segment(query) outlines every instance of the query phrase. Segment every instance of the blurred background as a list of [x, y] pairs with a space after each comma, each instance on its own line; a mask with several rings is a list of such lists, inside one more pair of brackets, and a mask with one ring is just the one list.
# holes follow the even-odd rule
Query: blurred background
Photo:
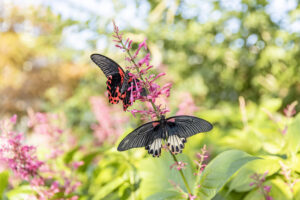
[[[79, 156], [90, 161], [80, 173], [87, 173], [89, 178], [84, 179], [85, 186], [82, 192], [93, 197], [98, 192], [93, 183], [101, 187], [108, 184], [115, 176], [121, 176], [132, 169], [123, 166], [118, 175], [113, 174], [121, 164], [118, 155], [111, 165], [111, 157], [104, 167], [92, 159], [100, 154], [99, 163], [105, 158], [107, 152], [117, 154], [115, 147], [119, 136], [127, 133], [140, 124], [139, 120], [126, 113], [122, 113], [122, 105], [108, 105], [105, 95], [106, 87], [104, 75], [90, 59], [90, 54], [99, 53], [112, 58], [122, 66], [126, 66], [123, 53], [114, 46], [112, 35], [113, 31], [113, 18], [125, 37], [129, 37], [136, 43], [142, 42], [146, 37], [155, 71], [167, 73], [166, 77], [161, 79], [161, 84], [171, 82], [173, 85], [168, 103], [172, 115], [177, 113], [192, 114], [206, 119], [215, 124], [215, 129], [206, 136], [196, 136], [184, 152], [191, 157], [206, 143], [213, 157], [225, 149], [236, 148], [254, 154], [278, 153], [277, 143], [271, 146], [268, 142], [281, 125], [273, 125], [270, 112], [282, 117], [284, 108], [300, 97], [300, 5], [298, 0], [165, 0], [111, 0], [67, 0], [63, 1], [31, 0], [0, 0], [0, 117], [4, 118], [17, 113], [21, 121], [27, 120], [31, 109], [37, 112], [63, 114], [66, 119], [65, 128], [70, 130], [78, 139], [74, 146], [84, 146], [97, 140], [92, 152]], [[111, 191], [111, 197], [108, 193], [98, 195], [99, 199], [129, 198], [131, 190], [122, 189], [119, 182]], [[139, 163], [148, 158], [143, 150], [134, 150], [127, 154], [133, 154], [132, 163]], [[262, 137], [257, 132], [244, 127], [253, 125], [267, 134]], [[103, 177], [101, 169], [111, 169], [103, 179], [90, 177]], [[103, 113], [104, 109], [112, 115], [108, 117]], [[251, 136], [251, 141], [244, 135], [243, 131]], [[268, 131], [263, 126], [267, 124], [271, 125]], [[294, 110], [299, 111], [299, 103]], [[140, 182], [134, 187], [139, 188]]]

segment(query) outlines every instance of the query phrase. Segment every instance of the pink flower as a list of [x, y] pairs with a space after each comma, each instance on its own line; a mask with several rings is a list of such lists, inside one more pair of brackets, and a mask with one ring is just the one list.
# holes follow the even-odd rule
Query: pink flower
[[193, 200], [197, 198], [197, 196], [190, 194], [189, 195], [189, 199], [192, 200]]
[[170, 169], [175, 168], [179, 171], [180, 170], [185, 169], [185, 166], [188, 164], [180, 161], [178, 162], [176, 162], [170, 166]]
[[135, 53], [133, 57], [134, 58], [136, 58], [139, 53], [140, 50], [142, 50], [140, 49], [144, 47], [145, 50], [147, 50], [147, 47], [146, 40], [145, 38], [143, 42], [139, 44], [138, 48]]
[[263, 188], [266, 193], [269, 193], [271, 189], [271, 186], [264, 186]]
[[74, 162], [72, 163], [72, 167], [75, 169], [77, 169], [84, 164], [84, 161], [77, 161], [79, 162]]
[[149, 66], [150, 58], [150, 53], [147, 53], [146, 56], [139, 61], [138, 64], [140, 67], [144, 64], [146, 64], [146, 66], [151, 67]]
[[197, 169], [198, 169], [196, 173], [193, 174], [195, 175], [199, 175], [197, 176], [201, 175], [202, 171], [205, 169], [206, 165], [205, 163], [204, 165], [204, 161], [206, 161], [208, 157], [208, 153], [206, 149], [206, 145], [205, 144], [201, 150], [201, 153], [196, 153], [196, 157], [199, 159], [194, 161], [196, 164], [197, 165]]
[[[131, 56], [130, 51], [132, 41], [128, 38], [123, 44], [122, 36], [119, 32], [118, 27], [114, 24], [114, 33], [113, 37], [116, 38], [115, 42], [117, 42], [117, 47], [122, 49], [127, 52], [129, 57], [124, 58], [128, 61], [131, 62], [131, 66], [125, 67], [130, 71], [129, 75], [132, 77], [134, 84], [131, 84], [128, 89], [131, 93], [130, 99], [132, 103], [138, 100], [145, 102], [149, 102], [152, 106], [156, 105], [156, 109], [150, 108], [146, 111], [144, 110], [138, 111], [137, 109], [129, 110], [134, 116], [138, 113], [143, 114], [142, 118], [146, 118], [149, 116], [152, 118], [158, 117], [170, 111], [164, 106], [154, 104], [160, 99], [162, 95], [169, 97], [172, 84], [168, 83], [162, 87], [155, 82], [161, 77], [165, 75], [165, 73], [160, 73], [157, 75], [152, 74], [147, 76], [149, 73], [149, 71], [153, 66], [150, 65], [150, 54], [148, 51], [145, 56], [137, 62], [135, 60], [143, 47], [147, 51], [148, 49], [146, 39], [141, 43], [139, 45], [133, 56]], [[137, 73], [133, 73], [134, 70]]]
[[17, 119], [17, 115], [15, 114], [16, 115], [12, 115], [14, 116], [10, 118], [11, 123], [14, 124], [16, 123]]
[[96, 124], [92, 124], [91, 128], [93, 129], [94, 133], [94, 135], [99, 143], [102, 144], [106, 141], [110, 143], [113, 143], [122, 134], [124, 130], [122, 125], [126, 122], [128, 118], [123, 115], [122, 113], [118, 112], [116, 107], [109, 106], [107, 102], [101, 97], [92, 97], [90, 98], [90, 102], [92, 109], [92, 110], [96, 118], [97, 122]]
[[196, 106], [192, 97], [190, 93], [186, 92], [180, 94], [178, 98], [180, 103], [178, 107], [179, 108], [176, 114], [177, 115], [190, 115], [194, 114], [194, 112], [198, 110], [197, 106]]
[[255, 187], [260, 189], [261, 193], [263, 193], [264, 196], [268, 199], [272, 200], [272, 197], [270, 196], [269, 195], [271, 188], [271, 186], [269, 186], [263, 185], [266, 179], [266, 177], [268, 173], [268, 172], [267, 170], [264, 174], [259, 174], [255, 173], [249, 177], [255, 181], [253, 182], [252, 182], [248, 185], [252, 186], [256, 186]]
[[28, 181], [32, 178], [38, 175], [38, 170], [44, 163], [38, 160], [35, 154], [36, 149], [32, 146], [24, 145], [22, 142], [24, 136], [20, 133], [10, 132], [9, 134], [0, 136], [0, 158], [1, 162], [6, 164], [14, 173], [18, 177], [24, 180]]
[[[18, 117], [14, 116], [9, 120], [0, 121], [0, 163], [13, 172], [15, 180], [19, 179], [24, 181], [28, 181], [30, 185], [37, 195], [29, 198], [43, 200], [51, 199], [59, 192], [64, 191], [68, 192], [67, 198], [62, 197], [62, 199], [76, 199], [76, 196], [72, 195], [81, 183], [77, 181], [73, 174], [67, 176], [63, 171], [59, 171], [55, 165], [52, 158], [50, 162], [37, 160], [36, 152], [37, 148], [36, 147], [24, 144], [27, 138], [24, 137], [22, 133], [16, 133], [13, 129], [13, 125], [16, 121]], [[41, 124], [47, 125], [47, 131], [55, 131], [55, 135], [51, 132], [47, 132], [48, 138], [54, 137], [57, 143], [52, 143], [51, 139], [46, 141], [51, 145], [55, 145], [50, 149], [55, 149], [63, 152], [62, 148], [56, 146], [61, 140], [62, 129], [57, 130], [56, 124], [52, 124], [54, 119], [60, 120], [53, 115], [42, 113], [34, 113], [32, 110], [29, 114], [30, 126], [34, 131], [41, 130], [35, 127]], [[72, 166], [75, 168], [81, 165], [83, 162], [75, 162]], [[56, 176], [63, 180], [61, 186], [55, 179]], [[37, 134], [45, 135], [44, 132], [33, 132], [32, 135], [38, 136]], [[2, 126], [3, 123], [6, 126]], [[50, 184], [50, 186], [46, 185]]]
[[284, 176], [286, 184], [287, 184], [291, 192], [293, 192], [294, 186], [296, 183], [300, 181], [300, 179], [293, 178], [291, 175], [292, 170], [286, 165], [282, 162], [280, 160], [281, 169], [280, 174], [282, 174]]
[[294, 102], [288, 105], [287, 106], [284, 110], [284, 112], [285, 116], [289, 118], [296, 114], [296, 110], [295, 108], [298, 103], [299, 102], [295, 101]]

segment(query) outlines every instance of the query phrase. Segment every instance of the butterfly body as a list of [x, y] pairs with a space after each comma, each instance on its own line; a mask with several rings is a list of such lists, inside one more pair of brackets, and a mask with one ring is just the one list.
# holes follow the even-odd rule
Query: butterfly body
[[175, 154], [181, 153], [183, 149], [186, 142], [186, 138], [201, 132], [205, 132], [210, 131], [213, 127], [210, 123], [203, 119], [191, 116], [182, 115], [168, 118], [166, 119], [163, 115], [159, 121], [155, 121], [149, 122], [139, 127], [127, 135], [121, 142], [118, 147], [118, 150], [121, 151], [127, 150], [133, 148], [141, 147], [145, 147], [148, 153], [158, 157], [161, 153], [162, 140], [165, 140], [171, 152]]
[[134, 81], [132, 77], [129, 76], [129, 71], [124, 72], [124, 70], [115, 62], [109, 58], [100, 54], [92, 54], [91, 57], [92, 61], [102, 70], [104, 74], [107, 78], [107, 82], [106, 82], [108, 94], [109, 102], [113, 104], [117, 104], [119, 101], [123, 101], [123, 109], [126, 110], [132, 103], [130, 99], [131, 91], [127, 91], [132, 82]]

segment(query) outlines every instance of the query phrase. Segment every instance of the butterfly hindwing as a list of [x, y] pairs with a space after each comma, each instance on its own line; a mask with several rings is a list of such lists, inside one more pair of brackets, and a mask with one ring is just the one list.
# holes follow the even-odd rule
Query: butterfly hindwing
[[173, 135], [177, 135], [181, 138], [185, 138], [189, 137], [198, 133], [211, 131], [210, 130], [214, 127], [209, 122], [203, 119], [197, 117], [191, 116], [182, 115], [180, 116], [176, 116], [168, 118], [167, 119], [167, 126], [168, 134], [169, 136]]
[[119, 101], [121, 97], [121, 93], [120, 90], [121, 86], [120, 81], [121, 83], [121, 78], [120, 74], [114, 74], [109, 76], [108, 75], [108, 79], [106, 83], [107, 84], [107, 88], [108, 94], [109, 102], [113, 104], [117, 104]]
[[156, 139], [160, 137], [161, 137], [162, 131], [161, 127], [160, 129], [159, 121], [152, 121], [154, 122], [149, 122], [137, 128], [126, 136], [121, 142], [118, 147], [118, 151], [124, 151], [132, 148], [143, 147], [144, 147], [150, 144]]

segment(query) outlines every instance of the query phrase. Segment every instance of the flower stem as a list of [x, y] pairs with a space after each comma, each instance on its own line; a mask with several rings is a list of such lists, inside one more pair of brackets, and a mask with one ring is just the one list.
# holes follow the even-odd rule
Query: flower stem
[[[130, 59], [134, 65], [136, 70], [137, 70], [139, 77], [143, 83], [146, 83], [143, 78], [140, 73], [139, 67], [138, 66], [134, 60], [134, 59], [131, 54], [129, 49], [127, 48], [126, 47], [123, 43], [123, 41], [120, 42], [122, 46], [126, 51], [128, 55], [130, 58]], [[148, 99], [148, 100], [151, 104], [155, 112], [156, 116], [158, 119], [158, 121], [161, 117], [156, 106], [152, 100], [153, 99]], [[146, 88], [145, 86], [146, 94], [149, 94], [150, 92], [147, 86]]]
[[[192, 194], [191, 190], [185, 177], [182, 171], [182, 169], [180, 169], [179, 172], [182, 178], [186, 188], [189, 194]], [[173, 154], [169, 151], [172, 156], [174, 161], [177, 163], [178, 163], [178, 161], [175, 155]]]
[[[140, 79], [142, 82], [147, 84], [147, 83], [142, 76], [140, 72], [139, 68], [130, 52], [130, 51], [124, 44], [122, 40], [120, 40], [120, 44], [122, 45], [123, 49], [125, 49], [132, 63], [133, 63], [138, 74]], [[191, 190], [185, 177], [181, 169], [180, 168], [179, 172], [182, 178], [186, 188], [189, 194], [192, 194]], [[158, 121], [161, 117], [159, 113], [159, 111], [157, 107], [153, 101], [151, 100], [153, 99], [148, 99], [148, 100], [151, 104], [155, 112], [156, 116], [158, 119]], [[174, 161], [177, 163], [178, 163], [176, 156], [169, 151], [172, 156]], [[149, 94], [150, 92], [148, 86], [150, 85], [146, 85], [145, 90], [146, 90], [146, 94]], [[189, 195], [188, 198], [189, 200]]]

